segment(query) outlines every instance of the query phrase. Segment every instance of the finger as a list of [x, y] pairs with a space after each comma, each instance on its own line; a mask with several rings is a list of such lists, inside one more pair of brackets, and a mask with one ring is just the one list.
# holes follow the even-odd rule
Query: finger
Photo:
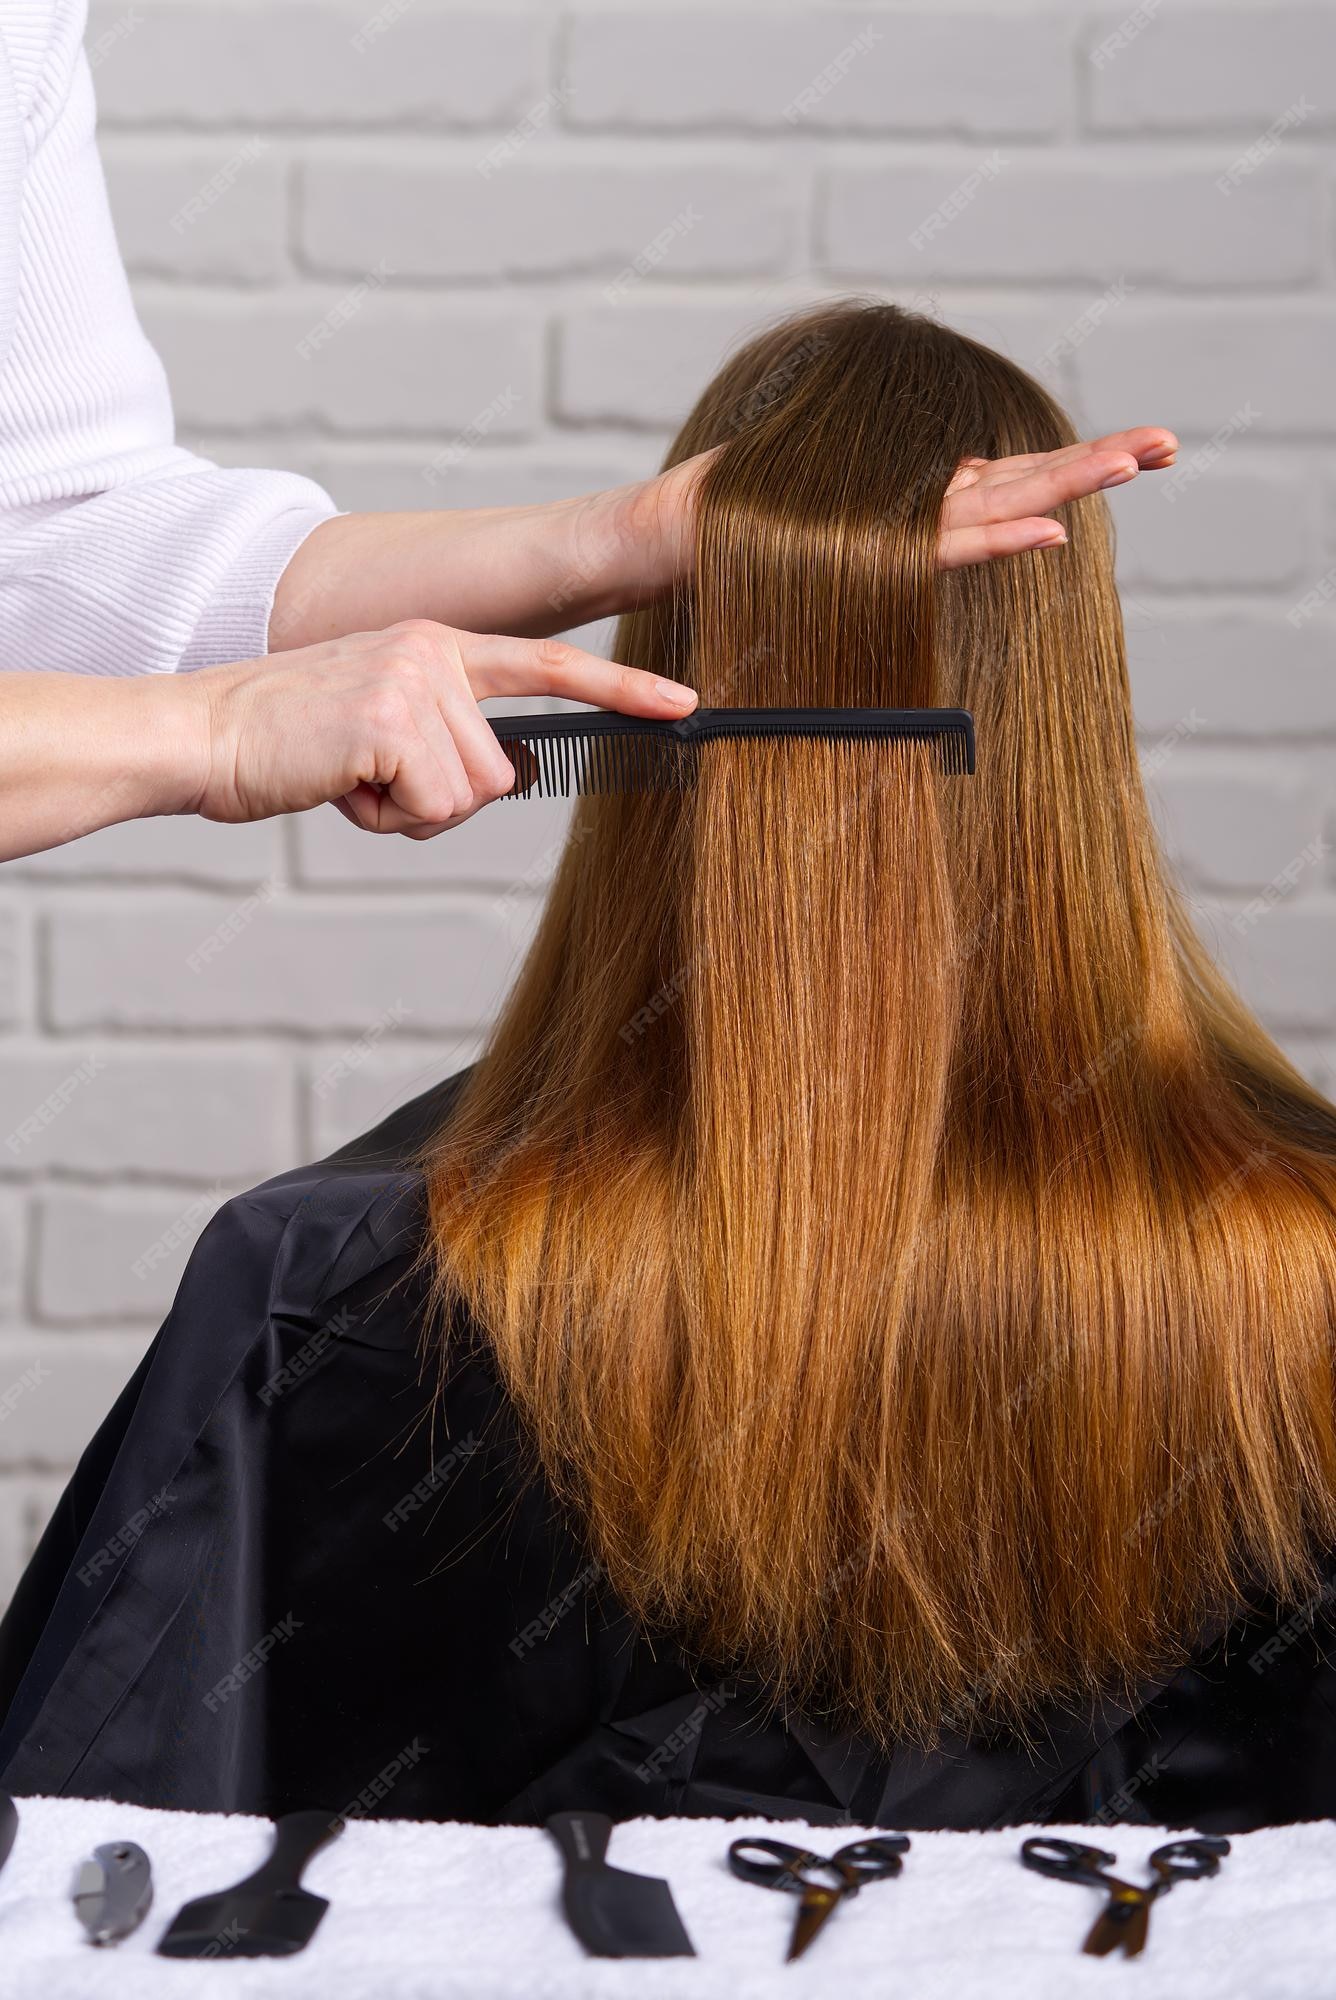
[[453, 740], [473, 796], [470, 811], [511, 791], [516, 781], [517, 769], [498, 741], [489, 723], [466, 688], [461, 686], [457, 694], [447, 692], [442, 705], [443, 718]]
[[385, 789], [392, 808], [403, 815], [404, 822], [389, 830], [406, 831], [409, 823], [436, 825], [452, 823], [472, 812], [476, 802], [473, 784], [456, 741], [453, 724], [442, 711], [439, 693], [434, 686], [424, 686], [420, 697], [412, 703], [412, 720], [417, 739], [408, 738], [405, 754]]
[[1136, 461], [1125, 453], [1107, 453], [1042, 465], [998, 486], [984, 482], [947, 499], [943, 512], [943, 528], [952, 529], [1043, 514], [1065, 503], [1132, 480], [1139, 470]]
[[364, 785], [332, 803], [357, 829], [378, 833], [397, 833], [414, 840], [426, 840], [452, 828], [471, 815], [465, 814], [444, 822], [417, 822], [405, 818], [401, 824], [397, 823], [400, 817], [386, 802], [386, 795], [373, 785]]
[[1021, 454], [989, 462], [988, 476], [1007, 478], [1045, 462], [1062, 463], [1093, 453], [1111, 451], [1127, 452], [1144, 469], [1153, 469], [1172, 460], [1178, 451], [1178, 440], [1173, 432], [1155, 427], [1139, 427], [1131, 430], [1108, 434], [1094, 440], [1082, 440], [1052, 452]]
[[1067, 537], [1059, 524], [1050, 520], [1027, 519], [1019, 521], [994, 523], [943, 532], [939, 540], [937, 566], [942, 569], [953, 569], [1032, 549], [1055, 547], [1066, 543]]
[[364, 781], [356, 785], [334, 803], [349, 821], [360, 830], [376, 833], [398, 830], [390, 822], [393, 812], [392, 803], [384, 789], [377, 784]]
[[576, 700], [624, 713], [662, 719], [682, 716], [697, 704], [695, 692], [683, 684], [597, 657], [565, 642], [551, 639], [526, 640], [490, 635], [459, 634], [459, 642], [469, 683], [477, 700], [493, 696], [544, 695]]
[[1003, 481], [1044, 464], [1063, 464], [1092, 453], [1116, 451], [1123, 452], [1136, 459], [1141, 469], [1159, 469], [1173, 460], [1179, 446], [1175, 433], [1159, 427], [1140, 427], [1110, 434], [1094, 440], [1082, 440], [1072, 445], [1048, 452], [1036, 452], [977, 462], [984, 467], [982, 478], [989, 483]]
[[378, 833], [403, 832], [414, 826], [449, 824], [473, 809], [473, 794], [463, 764], [434, 698], [427, 697], [415, 705], [405, 729], [397, 736], [390, 753], [378, 758], [379, 782], [363, 782], [342, 796], [355, 823], [365, 830]]

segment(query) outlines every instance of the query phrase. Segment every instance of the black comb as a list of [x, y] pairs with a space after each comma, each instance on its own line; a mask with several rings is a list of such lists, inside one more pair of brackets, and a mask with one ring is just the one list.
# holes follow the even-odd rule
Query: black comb
[[564, 1811], [549, 1816], [544, 1824], [559, 1846], [565, 1865], [563, 1905], [570, 1928], [590, 1955], [608, 1958], [655, 1958], [696, 1955], [679, 1915], [667, 1882], [611, 1867], [605, 1860], [614, 1822], [597, 1812]]
[[517, 768], [516, 783], [506, 797], [563, 796], [684, 789], [696, 774], [698, 746], [708, 741], [799, 738], [836, 741], [925, 741], [935, 749], [940, 769], [948, 775], [970, 774], [976, 769], [973, 718], [967, 710], [946, 708], [738, 708], [700, 708], [678, 721], [658, 721], [602, 711], [489, 718], [491, 729], [513, 762], [516, 749], [528, 752], [528, 769]]
[[299, 1878], [307, 1862], [323, 1845], [343, 1832], [342, 1816], [325, 1811], [294, 1811], [276, 1820], [274, 1845], [268, 1859], [246, 1879], [223, 1891], [199, 1897], [183, 1906], [156, 1946], [158, 1954], [182, 1958], [285, 1956], [300, 1951], [308, 1944], [328, 1906], [327, 1900], [303, 1889]]

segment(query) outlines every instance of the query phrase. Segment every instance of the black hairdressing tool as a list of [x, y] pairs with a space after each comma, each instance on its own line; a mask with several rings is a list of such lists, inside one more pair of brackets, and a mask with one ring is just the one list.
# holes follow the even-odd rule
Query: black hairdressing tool
[[683, 1926], [667, 1882], [610, 1867], [605, 1858], [612, 1830], [612, 1820], [595, 1812], [567, 1811], [551, 1815], [544, 1824], [559, 1845], [565, 1865], [563, 1902], [566, 1918], [577, 1939], [591, 1955], [610, 1958], [653, 1958], [696, 1955]]
[[1230, 1852], [1230, 1842], [1222, 1837], [1201, 1835], [1172, 1841], [1156, 1849], [1148, 1858], [1155, 1880], [1146, 1886], [1132, 1885], [1106, 1872], [1107, 1865], [1117, 1862], [1113, 1853], [1060, 1838], [1032, 1837], [1022, 1843], [1022, 1865], [1046, 1876], [1106, 1889], [1108, 1904], [1089, 1932], [1081, 1949], [1087, 1954], [1103, 1956], [1120, 1949], [1127, 1957], [1139, 1955], [1146, 1945], [1150, 1906], [1178, 1881], [1200, 1879], [1216, 1875], [1222, 1858]]
[[0, 1790], [0, 1868], [2, 1868], [14, 1844], [18, 1826], [18, 1815], [14, 1800], [6, 1793]]
[[300, 1811], [285, 1815], [275, 1823], [275, 1841], [271, 1854], [258, 1870], [230, 1889], [195, 1899], [182, 1907], [155, 1949], [162, 1955], [190, 1958], [245, 1957], [292, 1954], [306, 1947], [329, 1903], [300, 1887], [300, 1876], [309, 1858], [344, 1829], [340, 1815], [323, 1811]]
[[864, 1884], [899, 1875], [910, 1843], [908, 1836], [894, 1834], [861, 1840], [845, 1846], [829, 1857], [773, 1840], [742, 1838], [731, 1843], [727, 1857], [732, 1871], [739, 1879], [801, 1896], [786, 1960], [800, 1958], [842, 1900], [853, 1897]]
[[516, 766], [516, 783], [507, 797], [524, 797], [685, 789], [695, 775], [700, 745], [719, 740], [924, 741], [934, 748], [941, 771], [954, 776], [975, 770], [973, 718], [962, 709], [778, 708], [699, 708], [679, 721], [657, 721], [601, 711], [489, 718], [491, 729]]
[[79, 1869], [72, 1892], [76, 1912], [91, 1944], [102, 1946], [112, 1944], [133, 1933], [143, 1921], [152, 1902], [153, 1888], [150, 1859], [141, 1847], [128, 1841], [100, 1845]]

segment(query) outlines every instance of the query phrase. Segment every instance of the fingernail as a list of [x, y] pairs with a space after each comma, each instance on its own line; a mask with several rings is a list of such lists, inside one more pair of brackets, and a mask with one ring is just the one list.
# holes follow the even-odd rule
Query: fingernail
[[1068, 541], [1066, 531], [1056, 524], [1051, 528], [1037, 536], [1034, 545], [1038, 547], [1053, 546], [1064, 544]]
[[656, 681], [657, 687], [662, 697], [674, 706], [684, 709], [694, 706], [697, 698], [694, 690], [680, 683], [659, 676]]
[[1113, 472], [1101, 483], [1104, 489], [1126, 482], [1135, 477], [1138, 468], [1134, 466], [1126, 466]]

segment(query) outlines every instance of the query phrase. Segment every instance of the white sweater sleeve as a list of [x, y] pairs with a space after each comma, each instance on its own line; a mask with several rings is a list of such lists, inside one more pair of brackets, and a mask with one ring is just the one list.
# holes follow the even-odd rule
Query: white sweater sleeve
[[276, 581], [302, 539], [337, 510], [319, 485], [289, 472], [223, 469], [176, 446], [169, 393], [161, 364], [138, 324], [116, 242], [96, 145], [92, 79], [82, 46], [87, 0], [5, 0], [0, 10], [0, 669], [122, 674], [171, 671], [263, 654]]

